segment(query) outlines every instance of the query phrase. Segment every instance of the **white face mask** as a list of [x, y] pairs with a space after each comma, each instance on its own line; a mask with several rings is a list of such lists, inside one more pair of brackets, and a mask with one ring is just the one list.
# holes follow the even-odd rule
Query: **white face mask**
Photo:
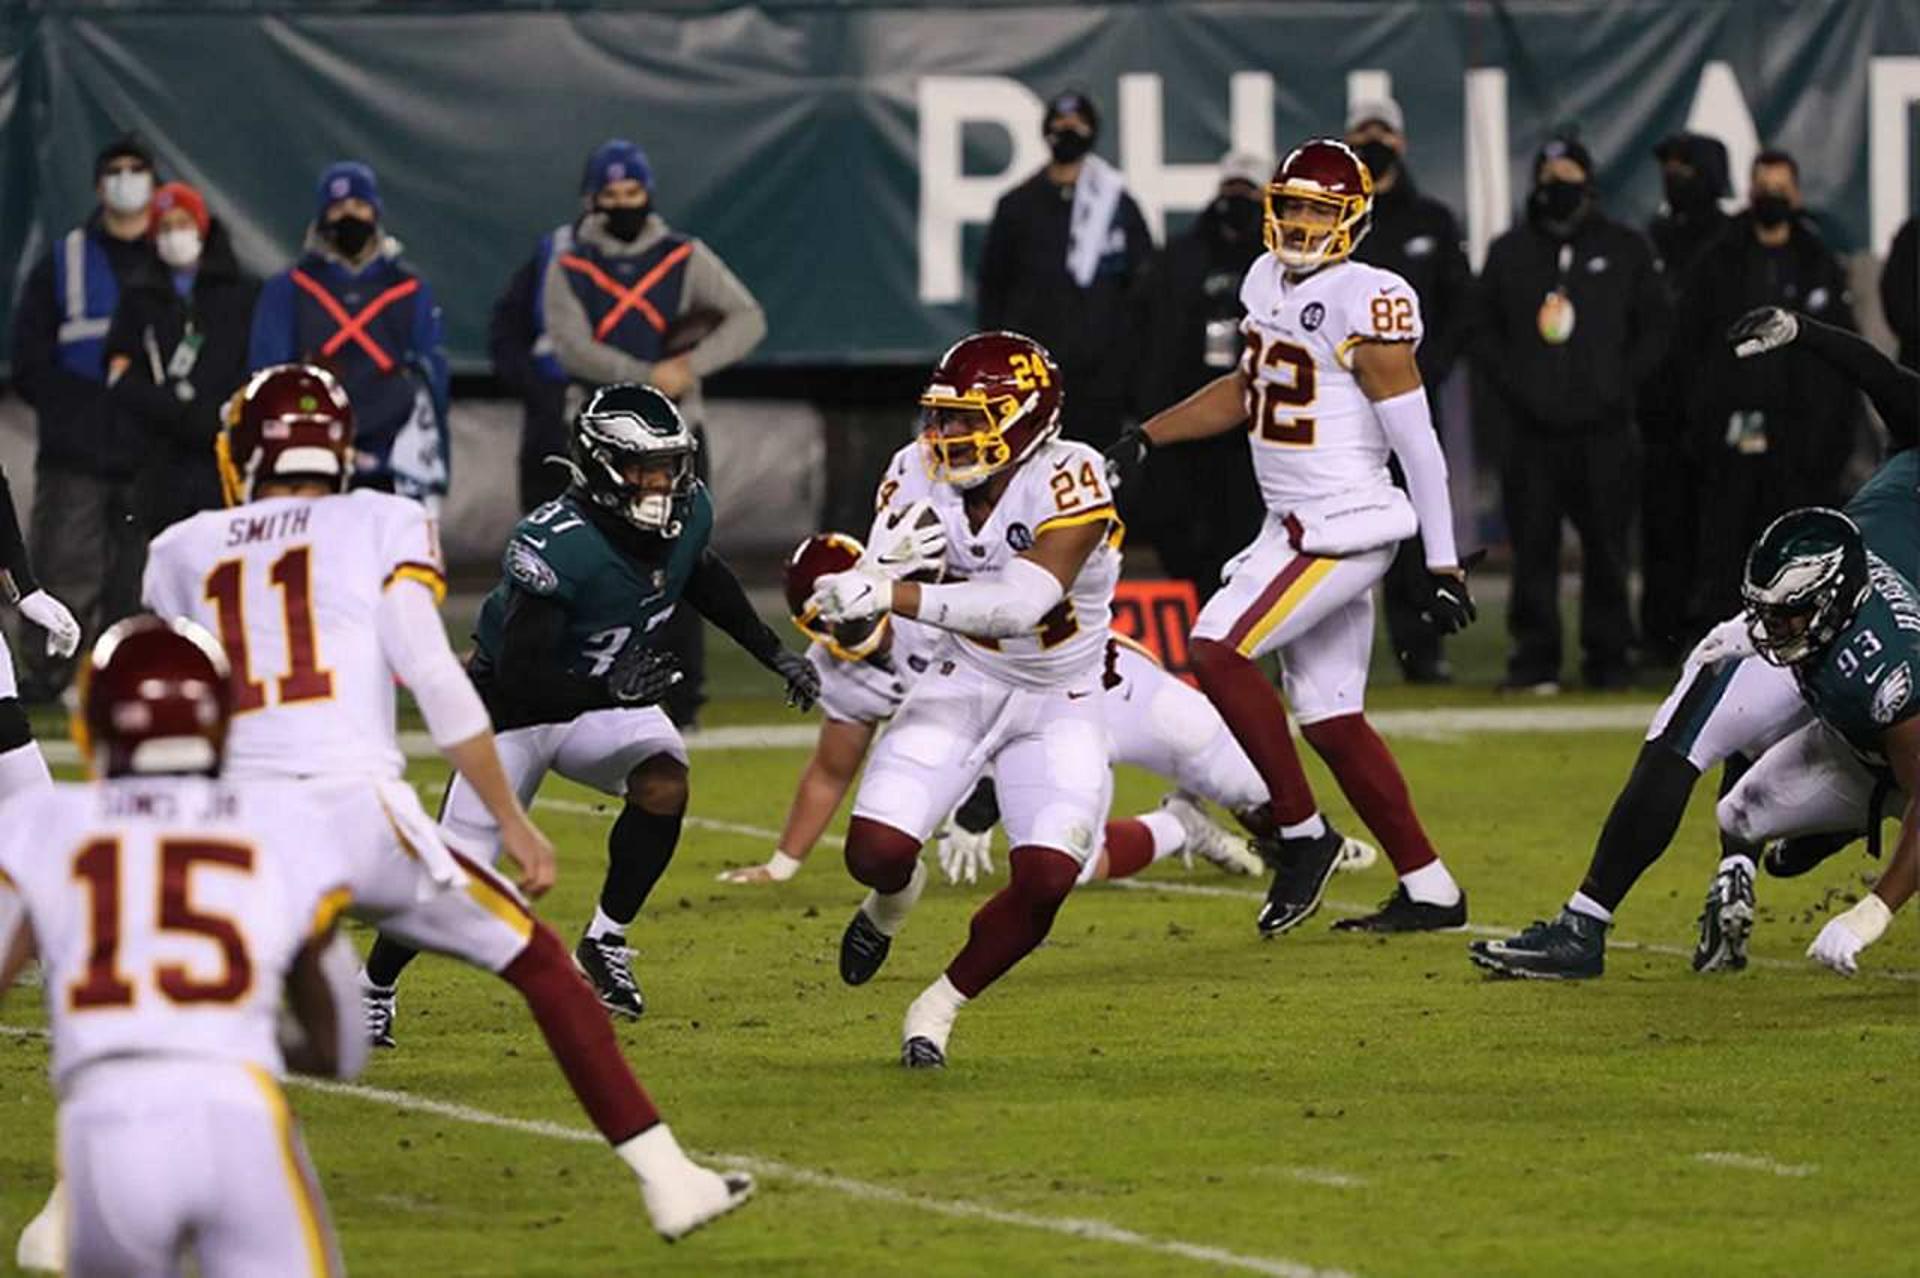
[[153, 190], [153, 175], [148, 171], [133, 171], [108, 174], [103, 181], [103, 201], [112, 212], [123, 214], [139, 213], [149, 205]]
[[156, 250], [162, 261], [172, 268], [182, 270], [194, 267], [200, 258], [203, 246], [202, 237], [196, 229], [189, 227], [181, 227], [162, 231], [155, 237]]

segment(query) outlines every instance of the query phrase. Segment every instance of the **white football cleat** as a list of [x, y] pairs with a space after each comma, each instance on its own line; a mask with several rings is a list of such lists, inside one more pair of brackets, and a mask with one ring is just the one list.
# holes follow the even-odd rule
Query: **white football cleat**
[[1377, 863], [1379, 856], [1377, 849], [1364, 841], [1350, 837], [1346, 837], [1335, 872], [1360, 872], [1371, 868]]
[[704, 1168], [688, 1158], [665, 1123], [660, 1123], [621, 1145], [617, 1151], [640, 1177], [643, 1200], [654, 1228], [667, 1242], [673, 1242], [745, 1204], [755, 1190], [754, 1178], [745, 1172], [731, 1171], [723, 1173]]
[[1162, 798], [1161, 808], [1179, 821], [1186, 838], [1181, 854], [1189, 863], [1195, 853], [1227, 874], [1250, 876], [1264, 873], [1266, 867], [1247, 838], [1234, 836], [1211, 820], [1195, 800], [1184, 792], [1176, 791]]
[[60, 1274], [66, 1269], [66, 1208], [63, 1184], [57, 1182], [45, 1205], [37, 1216], [27, 1224], [19, 1237], [16, 1250], [16, 1264], [23, 1272]]

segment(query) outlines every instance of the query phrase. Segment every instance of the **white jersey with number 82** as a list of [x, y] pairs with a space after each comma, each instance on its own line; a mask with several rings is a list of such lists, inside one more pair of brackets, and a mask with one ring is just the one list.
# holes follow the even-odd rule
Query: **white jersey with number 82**
[[358, 491], [344, 495], [271, 498], [193, 516], [162, 533], [150, 547], [143, 589], [146, 606], [165, 618], [189, 618], [219, 636], [234, 672], [234, 706], [227, 751], [227, 775], [399, 777], [405, 764], [395, 738], [395, 674], [383, 650], [376, 617], [384, 591], [402, 581], [416, 581], [443, 596], [444, 572], [434, 524], [419, 503], [378, 492]]
[[[1001, 498], [977, 530], [970, 523], [961, 489], [930, 479], [919, 442], [899, 450], [884, 473], [877, 500], [881, 518], [926, 497], [940, 517], [947, 537], [946, 581], [997, 575], [1047, 531], [1097, 522], [1108, 528], [1108, 536], [1090, 553], [1062, 600], [1030, 635], [991, 639], [962, 636], [954, 648], [957, 658], [1016, 685], [1051, 690], [1096, 674], [1103, 661], [1113, 593], [1120, 574], [1123, 527], [1106, 484], [1103, 458], [1087, 445], [1055, 439], [1039, 447], [1014, 474]], [[877, 518], [873, 538], [880, 536]]]
[[1271, 253], [1254, 261], [1242, 284], [1244, 350], [1240, 369], [1247, 382], [1248, 431], [1256, 476], [1267, 508], [1281, 515], [1308, 501], [1389, 485], [1389, 443], [1355, 377], [1351, 361], [1354, 348], [1363, 341], [1419, 342], [1424, 330], [1415, 290], [1396, 273], [1355, 261], [1336, 263], [1295, 282]]

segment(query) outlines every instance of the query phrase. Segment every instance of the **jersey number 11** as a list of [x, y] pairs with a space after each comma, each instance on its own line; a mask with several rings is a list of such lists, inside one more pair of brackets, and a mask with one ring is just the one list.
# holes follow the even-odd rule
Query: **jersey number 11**
[[[333, 695], [332, 673], [320, 667], [312, 601], [312, 547], [303, 544], [286, 550], [269, 568], [268, 579], [281, 595], [287, 670], [276, 680], [279, 703], [285, 704], [328, 699]], [[220, 562], [206, 578], [204, 596], [216, 609], [221, 641], [231, 664], [235, 715], [263, 709], [268, 703], [264, 683], [253, 678], [244, 603], [244, 560], [236, 558]]]

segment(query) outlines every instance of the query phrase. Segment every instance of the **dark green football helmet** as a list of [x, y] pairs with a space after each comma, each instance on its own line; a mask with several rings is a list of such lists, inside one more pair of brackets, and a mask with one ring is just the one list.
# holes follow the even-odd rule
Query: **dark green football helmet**
[[680, 532], [694, 487], [697, 440], [670, 399], [652, 386], [628, 383], [604, 386], [594, 392], [575, 419], [569, 443], [569, 462], [574, 475], [574, 489], [592, 503], [614, 513], [637, 528], [672, 538]]
[[1741, 587], [1749, 633], [1759, 655], [1772, 664], [1789, 667], [1815, 658], [1846, 628], [1866, 598], [1870, 585], [1867, 553], [1859, 528], [1842, 511], [1808, 506], [1777, 517], [1754, 544], [1747, 558]]

